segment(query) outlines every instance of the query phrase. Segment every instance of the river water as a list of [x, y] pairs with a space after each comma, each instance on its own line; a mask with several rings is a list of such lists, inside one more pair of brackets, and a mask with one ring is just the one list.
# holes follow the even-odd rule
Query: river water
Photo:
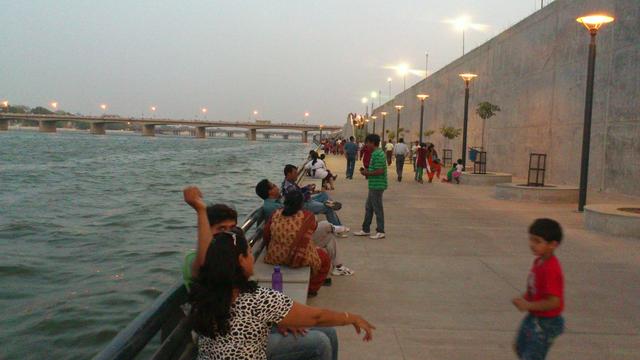
[[234, 204], [241, 218], [259, 204], [253, 185], [263, 177], [280, 182], [284, 163], [300, 164], [309, 145], [285, 141], [248, 142], [244, 140], [161, 137], [150, 138], [132, 134], [112, 134], [97, 136], [76, 132], [61, 132], [50, 134], [22, 131], [0, 132], [0, 359], [86, 359], [97, 353], [115, 335], [162, 292], [179, 279], [181, 262], [186, 251], [196, 246], [195, 214], [182, 200], [182, 188], [189, 184], [199, 185], [208, 201]]

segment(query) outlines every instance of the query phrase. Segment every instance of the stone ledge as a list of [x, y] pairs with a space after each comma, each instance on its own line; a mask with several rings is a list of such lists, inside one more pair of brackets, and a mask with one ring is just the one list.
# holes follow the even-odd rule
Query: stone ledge
[[524, 184], [506, 183], [495, 184], [495, 198], [503, 200], [526, 201], [549, 203], [578, 203], [579, 191], [578, 187], [559, 185], [545, 185], [544, 187], [528, 186]]
[[493, 186], [500, 183], [512, 183], [512, 175], [507, 173], [500, 173], [488, 172], [485, 174], [475, 174], [467, 172], [463, 172], [462, 176], [460, 178], [460, 184], [463, 185], [486, 186]]
[[619, 210], [622, 208], [640, 208], [640, 203], [632, 206], [626, 205], [602, 204], [595, 205], [587, 205], [584, 212], [585, 226], [588, 230], [596, 231], [618, 236], [626, 236], [640, 239], [640, 214]]

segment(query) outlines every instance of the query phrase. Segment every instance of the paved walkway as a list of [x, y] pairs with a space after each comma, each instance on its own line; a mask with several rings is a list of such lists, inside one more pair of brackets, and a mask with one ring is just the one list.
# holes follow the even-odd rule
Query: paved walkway
[[[405, 182], [395, 182], [395, 164], [389, 168], [389, 187], [384, 196], [387, 239], [378, 240], [352, 236], [340, 240], [344, 263], [356, 271], [353, 277], [334, 277], [333, 286], [323, 288], [318, 297], [308, 301], [312, 305], [344, 310], [361, 314], [377, 326], [373, 343], [363, 343], [351, 328], [339, 328], [341, 359], [493, 359], [516, 359], [510, 345], [522, 316], [509, 301], [524, 291], [527, 273], [533, 259], [528, 247], [527, 227], [536, 217], [550, 217], [560, 221], [565, 231], [565, 239], [557, 253], [564, 267], [567, 329], [552, 349], [549, 359], [638, 359], [640, 348], [640, 240], [611, 237], [584, 230], [582, 215], [576, 212], [574, 205], [547, 205], [501, 201], [492, 198], [493, 188], [460, 186], [438, 183], [420, 185], [412, 181], [411, 166], [405, 166]], [[333, 197], [342, 202], [341, 219], [355, 231], [362, 225], [367, 183], [358, 173], [351, 182], [344, 177], [345, 160], [340, 157], [328, 156], [328, 165], [339, 177]]]

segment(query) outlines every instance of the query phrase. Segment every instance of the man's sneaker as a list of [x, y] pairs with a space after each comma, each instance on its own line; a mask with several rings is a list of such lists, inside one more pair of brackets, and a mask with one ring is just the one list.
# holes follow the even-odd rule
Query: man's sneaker
[[355, 232], [354, 231], [353, 235], [358, 236], [366, 236], [370, 235], [370, 232], [366, 232], [362, 230], [359, 231]]
[[378, 232], [374, 235], [371, 235], [370, 238], [373, 239], [380, 239], [385, 238], [385, 233], [382, 233]]
[[324, 202], [324, 205], [333, 210], [336, 211], [340, 210], [342, 208], [342, 204], [339, 202], [332, 200], [328, 200]]
[[333, 233], [336, 234], [341, 234], [347, 232], [351, 231], [350, 230], [348, 227], [340, 225], [332, 225]]
[[335, 276], [350, 276], [354, 274], [354, 272], [350, 269], [343, 265], [341, 265], [334, 267], [334, 268], [331, 273], [331, 274]]

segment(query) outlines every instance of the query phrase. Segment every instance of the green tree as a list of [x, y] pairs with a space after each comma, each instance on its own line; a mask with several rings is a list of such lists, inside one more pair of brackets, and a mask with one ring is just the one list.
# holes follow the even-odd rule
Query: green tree
[[390, 142], [394, 140], [395, 136], [395, 132], [388, 129], [386, 130], [387, 136], [387, 140]]
[[423, 133], [423, 135], [427, 138], [434, 134], [435, 132], [435, 130], [429, 129], [430, 130], [425, 130]]
[[449, 141], [452, 140], [461, 135], [463, 129], [459, 128], [455, 128], [451, 126], [444, 126], [440, 128], [440, 132], [445, 139], [446, 144], [447, 148], [449, 145]]
[[43, 107], [39, 106], [38, 106], [30, 110], [31, 115], [32, 114], [38, 114], [45, 115], [54, 114], [53, 112]]
[[484, 152], [484, 142], [485, 124], [486, 120], [494, 116], [497, 112], [501, 111], [499, 106], [486, 101], [478, 104], [476, 109], [476, 113], [479, 117], [483, 119], [482, 123], [481, 142], [481, 147]]

